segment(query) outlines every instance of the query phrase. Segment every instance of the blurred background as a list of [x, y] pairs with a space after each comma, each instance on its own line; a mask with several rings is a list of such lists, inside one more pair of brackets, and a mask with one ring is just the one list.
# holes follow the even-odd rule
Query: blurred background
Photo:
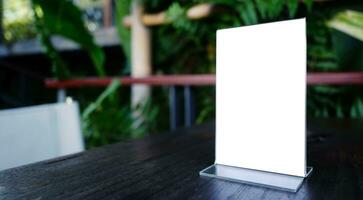
[[[183, 126], [201, 123], [215, 119], [215, 88], [213, 84], [199, 87], [155, 86], [146, 86], [124, 85], [117, 80], [108, 85], [84, 85], [80, 84], [76, 87], [55, 87], [45, 84], [46, 80], [63, 82], [70, 79], [100, 81], [114, 77], [142, 77], [154, 75], [215, 74], [216, 42], [216, 29], [243, 26], [275, 21], [306, 17], [307, 21], [308, 53], [308, 72], [358, 72], [363, 70], [363, 2], [359, 0], [211, 0], [154, 0], [150, 1], [112, 0], [2, 0], [1, 4], [0, 55], [0, 109], [6, 109], [66, 101], [75, 101], [79, 102], [82, 134], [87, 148], [95, 147], [129, 139], [138, 138]], [[337, 86], [317, 85], [308, 87], [307, 104], [307, 117], [332, 118], [363, 118], [363, 86]]]

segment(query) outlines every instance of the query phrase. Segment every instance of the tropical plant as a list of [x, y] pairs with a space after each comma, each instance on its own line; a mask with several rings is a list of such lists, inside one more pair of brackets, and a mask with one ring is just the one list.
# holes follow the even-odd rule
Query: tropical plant
[[[326, 11], [318, 13], [318, 12], [313, 13], [311, 22], [308, 31], [310, 38], [308, 50], [309, 58], [309, 71], [359, 71], [363, 69], [363, 59], [360, 57], [363, 52], [363, 43], [359, 41], [360, 37], [359, 30], [363, 30], [361, 14], [354, 11], [347, 11], [329, 12]], [[363, 117], [362, 94], [362, 88], [358, 86], [315, 86], [308, 88], [308, 115], [318, 117], [335, 117], [339, 118], [348, 117], [352, 118]], [[339, 31], [332, 31], [329, 27], [330, 27]]]
[[58, 35], [71, 40], [76, 43], [88, 53], [94, 65], [99, 76], [105, 76], [104, 65], [104, 60], [105, 58], [103, 50], [95, 43], [91, 34], [87, 29], [83, 20], [82, 19], [82, 14], [79, 8], [73, 4], [73, 2], [69, 0], [59, 0], [55, 1], [43, 0], [32, 0], [37, 30], [40, 34], [41, 40], [47, 54], [52, 60], [55, 76], [59, 78], [69, 78], [70, 76], [69, 70], [67, 64], [61, 59], [59, 54], [54, 47], [51, 41], [51, 37], [54, 35]]
[[30, 38], [34, 38], [36, 34], [33, 17], [33, 13], [31, 7], [31, 2], [28, 0], [16, 0], [18, 1], [10, 0], [2, 0], [1, 4], [2, 14], [3, 29], [4, 41], [7, 44], [11, 44], [16, 41]]
[[[363, 69], [361, 28], [362, 14], [355, 11], [341, 11], [346, 8], [333, 9], [334, 5], [313, 5], [311, 0], [300, 1], [296, 0], [193, 0], [189, 1], [161, 0], [146, 1], [141, 0], [147, 13], [155, 13], [166, 10], [166, 18], [170, 23], [162, 26], [152, 27], [153, 65], [155, 74], [210, 73], [215, 73], [215, 36], [217, 29], [290, 19], [307, 16], [308, 56], [308, 68], [309, 72], [320, 71], [350, 71]], [[115, 81], [95, 99], [84, 90], [77, 92], [77, 96], [81, 103], [83, 128], [88, 147], [97, 146], [114, 142], [121, 139], [136, 138], [151, 132], [157, 132], [166, 128], [167, 117], [164, 113], [168, 112], [166, 88], [153, 88], [153, 101], [149, 100], [145, 107], [138, 107], [138, 112], [143, 112], [146, 117], [144, 123], [135, 126], [129, 104], [129, 91], [120, 87], [119, 81]], [[49, 56], [54, 64], [55, 76], [59, 78], [67, 78], [73, 74], [68, 65], [62, 58], [52, 44], [51, 39], [52, 35], [59, 35], [74, 41], [87, 51], [96, 68], [97, 74], [101, 76], [105, 74], [103, 68], [104, 58], [102, 50], [95, 44], [91, 35], [85, 27], [80, 10], [69, 0], [50, 1], [46, 0], [32, 0], [36, 19], [36, 27]], [[363, 91], [361, 87], [321, 86], [308, 87], [308, 115], [315, 117], [363, 117]], [[116, 0], [116, 25], [122, 48], [126, 56], [125, 64], [117, 75], [128, 75], [130, 71], [130, 50], [131, 36], [130, 29], [121, 25], [123, 17], [130, 14], [130, 8], [131, 0]], [[194, 88], [198, 113], [197, 122], [201, 123], [215, 117], [214, 87], [208, 88]], [[207, 18], [196, 20], [191, 20], [187, 18], [188, 9], [199, 3], [210, 3], [221, 9]], [[93, 94], [100, 92], [93, 89]]]
[[[157, 48], [154, 56], [155, 62], [160, 71], [167, 73], [215, 73], [215, 30], [221, 28], [247, 25], [307, 16], [308, 54], [308, 68], [310, 72], [344, 71], [363, 70], [362, 47], [361, 43], [337, 34], [328, 27], [326, 22], [335, 16], [329, 24], [343, 31], [349, 35], [354, 35], [358, 40], [360, 37], [362, 18], [359, 13], [351, 11], [335, 14], [345, 7], [318, 5], [313, 8], [312, 1], [304, 1], [304, 5], [296, 1], [287, 1], [281, 0], [269, 1], [263, 0], [229, 1], [219, 0], [221, 1], [196, 0], [196, 1], [165, 3], [144, 1], [147, 8], [152, 12], [167, 7], [167, 16], [172, 25], [153, 28], [155, 45]], [[310, 86], [308, 90], [308, 116], [313, 117], [363, 117], [361, 108], [362, 96], [362, 88], [355, 86]], [[186, 15], [188, 9], [197, 3], [207, 3], [205, 2], [224, 7], [225, 12], [220, 12], [209, 18], [198, 21], [189, 20]], [[199, 95], [200, 109], [198, 123], [214, 116], [214, 104], [212, 100], [214, 92], [201, 91], [206, 95]], [[349, 8], [349, 3], [344, 5]]]
[[[146, 12], [155, 13], [162, 11], [166, 9], [166, 17], [170, 24], [154, 27], [152, 28], [153, 34], [153, 65], [156, 73], [172, 74], [189, 73], [215, 73], [215, 62], [216, 57], [215, 53], [216, 45], [215, 41], [217, 29], [256, 24], [304, 16], [305, 13], [312, 8], [312, 1], [306, 1], [302, 4], [297, 0], [288, 1], [282, 0], [274, 0], [270, 1], [262, 0], [248, 0], [244, 1], [232, 0], [204, 0], [182, 1], [166, 1], [156, 0], [154, 1], [143, 1]], [[197, 120], [198, 124], [215, 117], [215, 105], [214, 98], [215, 92], [214, 88], [199, 88], [194, 90], [196, 91], [196, 98], [198, 113]], [[209, 3], [220, 9], [220, 11], [207, 18], [199, 20], [190, 20], [187, 16], [188, 9], [200, 3]]]
[[363, 12], [348, 10], [346, 11], [340, 12], [333, 17], [328, 23], [328, 26], [335, 29], [345, 33], [349, 35], [362, 41], [363, 41]]
[[[147, 101], [145, 105], [132, 109], [130, 106], [121, 104], [117, 90], [120, 88], [120, 80], [114, 80], [96, 99], [96, 100], [88, 105], [82, 112], [82, 128], [88, 148], [113, 143], [121, 140], [133, 138], [139, 138], [155, 130], [156, 121], [155, 120], [158, 113], [158, 108], [151, 105], [150, 100]], [[142, 113], [144, 120], [139, 124], [134, 123], [134, 118], [131, 114], [136, 111]]]

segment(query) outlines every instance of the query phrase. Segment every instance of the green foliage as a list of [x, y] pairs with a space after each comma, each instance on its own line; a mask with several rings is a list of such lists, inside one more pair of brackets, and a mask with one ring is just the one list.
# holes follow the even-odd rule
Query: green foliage
[[[217, 29], [256, 24], [307, 16], [308, 56], [308, 68], [309, 72], [320, 71], [347, 71], [363, 69], [362, 44], [351, 38], [345, 38], [328, 28], [327, 24], [336, 29], [361, 40], [361, 14], [351, 11], [343, 12], [338, 14], [328, 6], [313, 5], [312, 0], [215, 0], [193, 0], [189, 1], [161, 0], [144, 1], [146, 12], [154, 13], [166, 10], [166, 17], [170, 24], [156, 27], [152, 27], [153, 55], [154, 74], [215, 73], [216, 46], [215, 39]], [[82, 105], [87, 104], [82, 113], [83, 129], [88, 148], [114, 142], [124, 139], [140, 137], [155, 130], [160, 131], [160, 121], [165, 121], [168, 107], [166, 103], [167, 92], [162, 87], [160, 95], [153, 92], [153, 102], [149, 101], [145, 106], [139, 106], [133, 110], [129, 105], [129, 95], [124, 93], [120, 94], [120, 81], [115, 81], [90, 104], [92, 98], [81, 92], [85, 100]], [[60, 35], [76, 42], [88, 52], [97, 69], [98, 75], [104, 75], [103, 67], [104, 59], [103, 52], [93, 41], [92, 37], [86, 29], [79, 10], [70, 0], [33, 0], [36, 19], [36, 26], [47, 53], [55, 65], [55, 73], [58, 78], [66, 78], [71, 75], [66, 65], [50, 41], [51, 35]], [[363, 91], [361, 87], [321, 86], [308, 87], [308, 115], [316, 117], [350, 117], [354, 118], [363, 117]], [[116, 25], [122, 47], [127, 59], [124, 73], [128, 73], [130, 69], [130, 48], [131, 36], [130, 29], [122, 26], [122, 18], [130, 13], [130, 5], [133, 0], [116, 0]], [[211, 88], [197, 88], [195, 93], [198, 113], [197, 123], [201, 123], [207, 120], [215, 118], [215, 90]], [[221, 10], [207, 18], [199, 20], [191, 20], [186, 17], [187, 9], [199, 3], [212, 3], [219, 6]], [[145, 117], [140, 124], [135, 123], [133, 113], [140, 113]], [[352, 47], [352, 43], [357, 46]]]
[[333, 46], [331, 40], [330, 30], [324, 25], [325, 17], [323, 13], [312, 13], [308, 18], [307, 30], [308, 40], [308, 71], [337, 71], [338, 67], [336, 57]]
[[[243, 3], [242, 11], [240, 12], [240, 16], [245, 25], [250, 25], [259, 23], [258, 22], [258, 18], [257, 13], [255, 9], [255, 6], [253, 1], [245, 1], [244, 5]], [[280, 4], [275, 4], [278, 5]]]
[[[134, 109], [129, 106], [122, 105], [119, 100], [118, 94], [118, 90], [120, 86], [120, 80], [114, 80], [97, 98], [97, 99], [86, 107], [82, 113], [82, 130], [86, 140], [87, 148], [113, 143], [121, 140], [133, 138], [138, 138], [143, 136], [147, 133], [149, 133], [155, 130], [156, 118], [159, 111], [157, 106], [152, 106], [150, 99], [144, 106], [140, 106]], [[144, 118], [140, 124], [136, 124], [132, 115], [135, 111], [141, 113]]]
[[171, 4], [166, 12], [166, 20], [172, 22], [172, 25], [177, 29], [182, 29], [191, 31], [195, 31], [195, 27], [186, 17], [186, 9], [181, 7], [181, 5], [177, 2], [175, 2]]
[[340, 12], [333, 17], [328, 23], [328, 27], [329, 26], [347, 34], [362, 41], [363, 41], [363, 13], [355, 11], [348, 10], [346, 11]]
[[[54, 57], [60, 58], [60, 55], [55, 56], [54, 48], [50, 40], [50, 36], [55, 35], [59, 35], [71, 40], [80, 45], [83, 49], [87, 51], [94, 65], [99, 76], [104, 76], [105, 74], [103, 66], [105, 57], [103, 51], [94, 41], [92, 36], [85, 26], [85, 25], [82, 19], [82, 14], [78, 7], [77, 7], [69, 0], [59, 0], [55, 1], [43, 0], [32, 0], [38, 30], [41, 35], [43, 44], [47, 50], [47, 52], [51, 58], [56, 69], [55, 70], [57, 78], [66, 78], [69, 74], [66, 69], [64, 63], [58, 63], [60, 59], [54, 59]], [[67, 72], [60, 72], [64, 70]]]
[[122, 19], [130, 13], [131, 0], [117, 0], [115, 1], [116, 7], [116, 26], [119, 36], [121, 43], [121, 47], [122, 47], [127, 58], [130, 60], [131, 56], [131, 36], [130, 29], [127, 28], [123, 26]]
[[288, 10], [289, 14], [289, 17], [292, 18], [294, 17], [297, 11], [299, 2], [296, 0], [292, 1], [287, 1]]
[[120, 44], [126, 57], [126, 62], [123, 71], [124, 74], [129, 74], [131, 70], [131, 41], [131, 33], [130, 29], [124, 26], [123, 25], [122, 19], [126, 16], [130, 14], [130, 8], [132, 0], [115, 0], [116, 10], [116, 19], [115, 17], [116, 24], [115, 24], [121, 44]]
[[[215, 38], [215, 34], [217, 29], [261, 23], [293, 18], [298, 14], [298, 10], [307, 10], [308, 5], [304, 4], [299, 4], [298, 0], [287, 1], [285, 0], [247, 0], [243, 1], [231, 0], [219, 0], [215, 1], [207, 0], [181, 1], [166, 1], [157, 0], [153, 1], [143, 1], [148, 12], [159, 12], [166, 9], [166, 16], [171, 25], [153, 27], [153, 53], [153, 66], [158, 67], [154, 69], [158, 73], [172, 74], [195, 73], [215, 73], [215, 62], [216, 56], [215, 51], [216, 47]], [[214, 90], [210, 88], [198, 89], [196, 96], [198, 104], [197, 106], [198, 110], [197, 122], [200, 123], [215, 117], [215, 113]], [[212, 3], [222, 9], [218, 12], [207, 18], [199, 20], [191, 20], [186, 17], [187, 10], [199, 3]]]
[[87, 126], [87, 120], [89, 117], [89, 115], [96, 111], [101, 105], [106, 98], [108, 97], [118, 89], [120, 85], [120, 81], [116, 79], [117, 80], [113, 80], [112, 82], [101, 95], [84, 110], [82, 114], [82, 119], [86, 122], [85, 125]]
[[[359, 12], [347, 11], [336, 15], [336, 12], [344, 8], [331, 5], [324, 6], [316, 5], [313, 9], [313, 0], [302, 1], [294, 0], [289, 1], [283, 0], [247, 0], [243, 1], [231, 0], [221, 0], [167, 1], [144, 1], [146, 7], [153, 13], [167, 8], [167, 17], [171, 24], [154, 28], [154, 44], [157, 48], [154, 55], [154, 65], [160, 73], [215, 73], [215, 31], [219, 29], [289, 19], [301, 16], [307, 16], [308, 56], [308, 70], [311, 72], [363, 70], [363, 64], [361, 45], [354, 41], [349, 41], [345, 38], [338, 37], [327, 26], [327, 21], [340, 27], [339, 31], [343, 31], [360, 39], [360, 31], [362, 20]], [[315, 117], [363, 117], [358, 109], [360, 108], [358, 99], [362, 99], [362, 92], [360, 87], [324, 86], [310, 86], [308, 90], [308, 115]], [[190, 20], [186, 17], [187, 10], [198, 3], [212, 3], [223, 7], [224, 11], [205, 19], [196, 21]], [[214, 93], [204, 91], [196, 97], [200, 103], [199, 108], [200, 112], [197, 119], [199, 123], [214, 117]], [[341, 30], [343, 25], [346, 30]], [[351, 48], [354, 43], [354, 49]], [[333, 20], [329, 20], [334, 16]]]
[[25, 39], [33, 38], [36, 36], [36, 32], [34, 24], [33, 11], [29, 0], [2, 0], [2, 11], [3, 27], [4, 39], [5, 43], [10, 44], [17, 41]]
[[[356, 22], [356, 20], [346, 16], [348, 12], [335, 12], [327, 9], [325, 10], [312, 12], [308, 18], [308, 25], [307, 29], [308, 37], [308, 71], [351, 71], [362, 70], [362, 63], [361, 54], [363, 49], [361, 43], [341, 34], [337, 32], [332, 32], [327, 25], [333, 28], [338, 27], [344, 27], [350, 29], [345, 25], [342, 26], [340, 23], [346, 23], [346, 21], [352, 20]], [[359, 117], [363, 117], [362, 111], [360, 105], [360, 100], [362, 97], [362, 88], [358, 86], [313, 86], [308, 88], [308, 112], [309, 116], [322, 117], [335, 117], [339, 118], [348, 117], [354, 118]], [[355, 13], [350, 16], [355, 16]], [[352, 23], [356, 25], [358, 23]]]
[[313, 11], [312, 10], [313, 2], [315, 0], [304, 0], [304, 2], [306, 5], [309, 12]]
[[356, 99], [353, 105], [350, 110], [350, 114], [352, 118], [361, 118], [363, 115], [363, 102], [361, 98], [356, 98]]
[[[198, 91], [198, 93], [199, 105], [196, 105], [200, 108], [202, 108], [196, 120], [196, 124], [200, 124], [208, 120], [215, 119], [215, 88], [201, 88], [202, 91]], [[212, 90], [212, 93], [209, 91]]]
[[40, 35], [40, 40], [47, 55], [51, 60], [52, 62], [52, 70], [54, 75], [59, 79], [65, 79], [70, 77], [70, 73], [68, 68], [67, 66], [51, 42], [51, 35], [45, 27], [41, 25], [41, 20], [37, 17], [39, 16], [35, 15], [36, 21], [35, 23], [37, 28]]
[[[229, 18], [225, 15], [230, 15], [230, 20], [234, 21], [233, 25], [250, 25], [273, 20], [288, 18], [294, 18], [296, 14], [299, 7], [299, 0], [247, 0], [243, 1], [233, 0], [225, 1], [221, 0], [217, 1], [209, 1], [197, 0], [195, 1], [191, 1], [183, 7], [180, 2], [177, 1], [171, 4], [167, 10], [167, 16], [174, 26], [181, 27], [184, 25], [189, 24], [189, 26], [184, 28], [192, 29], [196, 26], [190, 26], [190, 23], [188, 19], [186, 19], [186, 10], [192, 6], [198, 3], [203, 3], [208, 2], [212, 3], [216, 5], [225, 6], [230, 13], [225, 12], [223, 18]], [[311, 7], [311, 1], [306, 1], [306, 7]], [[154, 1], [151, 5], [156, 7], [157, 3]], [[288, 17], [286, 17], [285, 11], [289, 12], [288, 13]], [[148, 5], [149, 2], [144, 2]], [[161, 2], [159, 4], [163, 5]]]
[[36, 37], [36, 33], [34, 23], [32, 20], [25, 20], [21, 19], [4, 24], [4, 40], [6, 44], [11, 44], [17, 41], [18, 41]]
[[[129, 106], [125, 106], [125, 102], [120, 102], [118, 91], [121, 83], [115, 79], [96, 99], [96, 100], [83, 109], [82, 116], [82, 127], [87, 146], [88, 148], [111, 143], [125, 139], [141, 137], [155, 129], [156, 120], [155, 119], [158, 114], [158, 106], [153, 105], [149, 99], [145, 105], [132, 108]], [[33, 7], [35, 12], [36, 26], [47, 54], [51, 59], [53, 63], [56, 77], [61, 78], [70, 78], [70, 73], [66, 65], [53, 45], [50, 39], [52, 35], [59, 35], [72, 40], [77, 43], [88, 52], [96, 68], [98, 76], [102, 76], [105, 74], [103, 69], [104, 57], [102, 49], [95, 44], [91, 35], [86, 28], [82, 19], [82, 14], [78, 8], [69, 0], [62, 0], [53, 2], [45, 0], [33, 0]], [[126, 56], [130, 60], [130, 30], [121, 26], [121, 20], [118, 20], [118, 32], [123, 45]], [[131, 1], [117, 1], [117, 15], [119, 19], [128, 14], [129, 8]], [[132, 113], [139, 113], [144, 117], [142, 121], [136, 124]], [[91, 98], [87, 98], [86, 103]]]

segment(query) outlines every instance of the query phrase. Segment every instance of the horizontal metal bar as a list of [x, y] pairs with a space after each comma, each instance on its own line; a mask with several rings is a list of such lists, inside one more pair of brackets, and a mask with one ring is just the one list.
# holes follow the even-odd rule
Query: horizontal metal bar
[[363, 84], [363, 72], [317, 72], [313, 73], [308, 73], [307, 80], [307, 84], [310, 85], [352, 85]]
[[[200, 74], [198, 75], [172, 75], [152, 76], [136, 78], [134, 77], [117, 77], [95, 78], [84, 78], [64, 80], [63, 81], [52, 79], [47, 79], [45, 82], [45, 86], [48, 88], [68, 88], [91, 87], [104, 87], [108, 85], [115, 79], [120, 80], [122, 85], [126, 85], [143, 84], [153, 86], [183, 86], [187, 85], [194, 86], [202, 86], [215, 85], [216, 81], [216, 78], [214, 74]], [[363, 72], [316, 72], [312, 73], [307, 73], [307, 84], [310, 85], [363, 85]]]
[[202, 74], [200, 75], [174, 75], [154, 76], [142, 77], [138, 78], [134, 77], [117, 77], [95, 78], [86, 78], [63, 80], [62, 81], [51, 79], [47, 79], [45, 82], [45, 86], [48, 88], [66, 88], [89, 87], [104, 87], [108, 85], [115, 79], [120, 80], [122, 85], [128, 85], [141, 84], [157, 86], [168, 86], [177, 85], [175, 86], [191, 85], [195, 86], [200, 85], [200, 86], [205, 85], [215, 85], [215, 75], [211, 74]]

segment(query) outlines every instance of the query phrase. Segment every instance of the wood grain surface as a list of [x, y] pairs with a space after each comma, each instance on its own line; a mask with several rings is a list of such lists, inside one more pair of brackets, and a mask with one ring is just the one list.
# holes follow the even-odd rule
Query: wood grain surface
[[304, 183], [301, 189], [296, 193], [292, 193], [204, 177], [199, 177], [198, 172], [214, 162], [214, 123], [209, 123], [186, 129], [179, 129], [175, 131], [147, 137], [141, 140], [124, 142], [95, 149], [81, 153], [58, 158], [3, 171], [0, 172], [0, 199], [269, 199], [362, 199], [363, 189], [363, 120], [348, 121], [344, 120], [310, 120], [308, 138], [308, 165], [314, 167], [313, 174]]

